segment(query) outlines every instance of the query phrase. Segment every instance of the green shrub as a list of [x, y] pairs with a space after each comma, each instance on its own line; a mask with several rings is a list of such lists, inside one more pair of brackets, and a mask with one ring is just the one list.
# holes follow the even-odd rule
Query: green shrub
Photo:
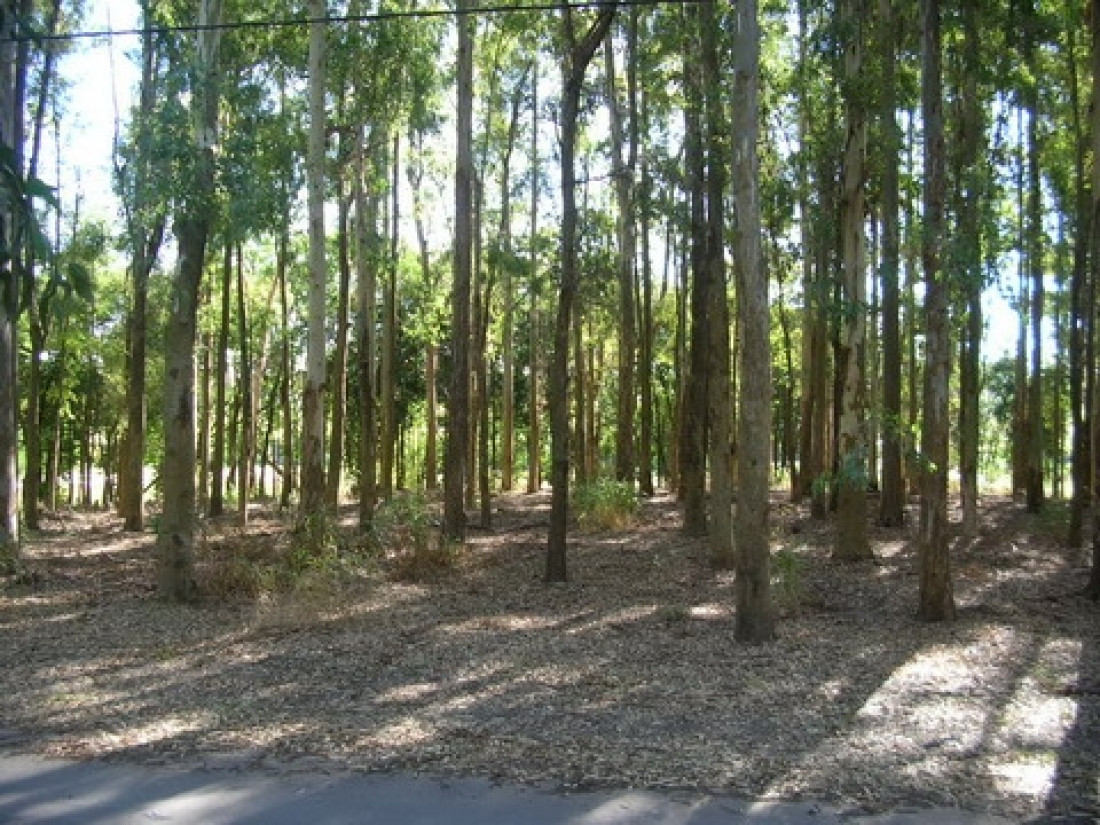
[[397, 495], [382, 504], [375, 513], [373, 521], [374, 540], [378, 549], [388, 559], [391, 578], [400, 581], [422, 581], [454, 566], [458, 558], [458, 546], [444, 541], [439, 536], [433, 511], [425, 495], [418, 492], [405, 492]]
[[621, 529], [632, 522], [637, 512], [638, 503], [632, 483], [601, 479], [593, 482], [577, 486], [572, 497], [572, 508], [579, 525], [584, 529], [603, 530], [612, 530]]
[[793, 608], [798, 606], [804, 596], [805, 588], [804, 572], [805, 564], [804, 559], [789, 547], [783, 547], [773, 554], [771, 561], [772, 584], [776, 602], [782, 607]]

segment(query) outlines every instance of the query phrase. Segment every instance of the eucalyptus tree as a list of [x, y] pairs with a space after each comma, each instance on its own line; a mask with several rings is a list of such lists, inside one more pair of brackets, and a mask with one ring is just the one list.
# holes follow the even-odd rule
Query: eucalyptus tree
[[567, 3], [560, 6], [562, 49], [561, 59], [562, 81], [559, 116], [560, 172], [562, 207], [560, 245], [560, 278], [549, 375], [549, 402], [551, 417], [551, 470], [552, 498], [547, 548], [546, 579], [549, 583], [567, 581], [566, 541], [569, 494], [569, 477], [568, 366], [571, 328], [579, 283], [575, 160], [580, 102], [586, 71], [614, 19], [616, 7], [611, 4], [601, 5], [594, 19], [582, 33], [578, 32], [573, 10]]
[[[1090, 18], [1090, 34], [1092, 81], [1091, 88], [1091, 146], [1094, 160], [1091, 178], [1091, 227], [1100, 227], [1100, 164], [1094, 161], [1100, 157], [1100, 15], [1092, 14]], [[1095, 483], [1100, 477], [1100, 451], [1093, 450], [1093, 525], [1091, 574], [1085, 592], [1094, 600], [1100, 600], [1100, 483]], [[1100, 282], [1100, 232], [1094, 231], [1090, 235], [1090, 270], [1093, 286]], [[1100, 432], [1093, 430], [1093, 445], [1100, 443]], [[1094, 427], [1100, 424], [1100, 416], [1093, 416]]]
[[[42, 360], [52, 323], [51, 315], [60, 279], [56, 258], [52, 260], [40, 260], [32, 244], [24, 248], [23, 270], [33, 287], [25, 308], [28, 320], [30, 355], [26, 392], [26, 410], [24, 414], [24, 442], [25, 468], [23, 490], [23, 516], [28, 529], [39, 529], [39, 510], [42, 476], [41, 411]], [[56, 41], [46, 41], [36, 75], [29, 79], [33, 104], [31, 111], [30, 150], [26, 165], [26, 175], [31, 178], [38, 177], [43, 141], [43, 134], [47, 113], [52, 107], [55, 123], [60, 121], [53, 96], [59, 46]], [[56, 34], [60, 20], [60, 0], [52, 0], [45, 12], [44, 29], [48, 35]], [[49, 267], [49, 278], [36, 277], [36, 269], [43, 264]], [[56, 214], [60, 222], [59, 208]]]
[[636, 172], [638, 153], [637, 65], [638, 11], [633, 8], [626, 23], [626, 101], [625, 112], [620, 103], [616, 71], [614, 37], [609, 37], [605, 44], [605, 80], [607, 88], [612, 168], [616, 206], [617, 259], [616, 264], [619, 298], [618, 378], [615, 453], [615, 475], [618, 480], [633, 484], [636, 472], [635, 443], [636, 396], [635, 379], [637, 354], [636, 349], [636, 260], [637, 234], [635, 208]]
[[194, 355], [199, 292], [209, 231], [211, 226], [215, 181], [215, 147], [217, 140], [219, 101], [219, 57], [222, 34], [223, 0], [199, 0], [190, 92], [191, 142], [185, 159], [189, 186], [181, 195], [174, 224], [178, 255], [165, 340], [166, 373], [164, 395], [165, 448], [161, 478], [164, 499], [158, 537], [158, 591], [162, 598], [174, 601], [190, 601], [198, 595], [194, 575], [194, 539], [196, 516], [196, 438], [194, 392]]
[[22, 163], [22, 129], [23, 87], [17, 80], [19, 73], [17, 66], [19, 50], [15, 42], [17, 7], [15, 0], [6, 0], [0, 7], [0, 153], [0, 181], [0, 304], [0, 570], [11, 572], [19, 564], [18, 475], [18, 409], [16, 387], [16, 367], [17, 346], [15, 333], [19, 295], [17, 268], [22, 246]]
[[451, 299], [451, 350], [452, 366], [448, 397], [447, 424], [444, 471], [444, 514], [442, 528], [444, 539], [462, 542], [465, 537], [466, 523], [464, 491], [466, 479], [470, 416], [470, 361], [468, 348], [470, 333], [470, 293], [473, 264], [473, 224], [472, 220], [474, 171], [473, 146], [473, 18], [468, 13], [471, 0], [457, 0], [456, 107], [456, 144], [453, 276]]
[[740, 353], [740, 364], [738, 492], [736, 527], [736, 638], [757, 644], [771, 640], [775, 632], [770, 593], [769, 503], [771, 414], [772, 410], [771, 355], [768, 304], [768, 278], [760, 256], [761, 232], [757, 143], [760, 114], [758, 83], [759, 75], [760, 30], [756, 0], [741, 0], [736, 7], [732, 105], [734, 145], [732, 175], [734, 207], [735, 260], [739, 277], [738, 302], [743, 341]]
[[899, 173], [901, 136], [896, 113], [898, 103], [896, 66], [898, 34], [895, 0], [878, 0], [879, 41], [882, 82], [879, 113], [882, 138], [882, 253], [881, 268], [882, 290], [882, 360], [883, 402], [882, 479], [878, 521], [885, 527], [900, 527], [904, 516], [905, 491], [902, 474], [901, 405], [901, 370], [900, 301]]
[[116, 145], [115, 182], [122, 195], [119, 199], [123, 210], [130, 253], [130, 281], [131, 301], [127, 323], [127, 355], [126, 428], [121, 447], [119, 470], [119, 509], [127, 531], [140, 531], [144, 528], [143, 475], [146, 436], [147, 308], [148, 282], [157, 261], [165, 232], [167, 217], [167, 199], [161, 194], [165, 187], [157, 185], [154, 155], [156, 103], [162, 68], [162, 43], [152, 34], [155, 21], [152, 0], [141, 2], [142, 35], [141, 46], [141, 69], [137, 106], [131, 121], [130, 153], [123, 163], [120, 147]]
[[921, 449], [923, 462], [919, 534], [919, 618], [929, 622], [954, 619], [955, 609], [950, 566], [947, 503], [949, 448], [949, 402], [951, 351], [948, 278], [942, 263], [946, 185], [943, 115], [941, 10], [939, 0], [922, 0], [922, 35], [921, 114], [924, 125], [924, 221], [922, 231], [922, 255], [925, 283], [926, 344], [927, 364], [924, 383]]
[[326, 374], [325, 349], [326, 258], [324, 209], [325, 197], [324, 186], [327, 118], [326, 111], [326, 5], [324, 0], [310, 0], [308, 85], [309, 103], [309, 125], [306, 168], [308, 199], [309, 277], [307, 323], [308, 328], [305, 385], [303, 391], [302, 424], [301, 517], [306, 524], [323, 519], [325, 486], [324, 445], [324, 389]]
[[864, 43], [869, 7], [867, 0], [844, 0], [840, 7], [844, 36], [843, 86], [846, 132], [842, 166], [841, 233], [842, 276], [841, 284], [840, 359], [838, 366], [842, 389], [838, 426], [837, 523], [834, 557], [846, 560], [866, 559], [872, 555], [866, 527], [867, 454], [865, 349], [866, 345], [866, 309], [865, 169], [867, 142], [867, 87], [864, 77]]
[[[732, 401], [730, 324], [727, 275], [724, 254], [727, 141], [725, 108], [718, 83], [708, 83], [704, 89], [706, 196], [705, 266], [711, 316], [708, 332], [708, 428], [710, 435], [710, 482], [709, 534], [712, 566], [732, 569], [735, 565], [732, 525], [733, 485], [731, 462]], [[762, 270], [759, 251], [758, 171], [751, 166], [741, 172], [735, 218], [738, 224], [741, 258], [738, 269], [745, 278], [747, 268], [757, 270], [747, 277], [749, 285], [757, 289]], [[720, 24], [713, 0], [708, 0], [699, 7], [699, 47], [704, 76], [722, 77], [718, 38]], [[746, 17], [737, 23], [751, 26], [756, 34], [755, 43], [741, 42], [742, 49], [756, 49], [756, 58], [746, 54], [737, 92], [745, 98], [737, 102], [758, 112], [757, 77], [759, 62], [759, 27], [754, 9], [744, 9]], [[738, 134], [740, 142], [733, 151], [734, 163], [747, 162], [750, 154], [755, 160], [757, 130], [742, 122]], [[763, 308], [755, 302], [750, 305], [754, 311]], [[770, 441], [770, 432], [763, 442], [766, 448]], [[763, 465], [769, 465], [766, 449]], [[763, 306], [768, 306], [765, 293]], [[758, 477], [750, 475], [751, 483]]]

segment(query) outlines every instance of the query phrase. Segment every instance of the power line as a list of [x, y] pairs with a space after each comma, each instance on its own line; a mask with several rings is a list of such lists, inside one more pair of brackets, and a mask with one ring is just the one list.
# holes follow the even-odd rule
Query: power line
[[[284, 18], [201, 24], [183, 24], [111, 30], [90, 30], [51, 34], [16, 35], [11, 41], [33, 41], [37, 42], [68, 41], [177, 33], [299, 27], [318, 22], [333, 24], [375, 23], [403, 19], [428, 19], [448, 17], [487, 16], [518, 12], [547, 12], [560, 10], [564, 4], [549, 2], [505, 5], [483, 5], [461, 9], [438, 8], [434, 9], [384, 11], [370, 13], [327, 16], [320, 18]], [[567, 3], [573, 10], [596, 9], [611, 6], [622, 8], [694, 4], [708, 0], [583, 0]]]

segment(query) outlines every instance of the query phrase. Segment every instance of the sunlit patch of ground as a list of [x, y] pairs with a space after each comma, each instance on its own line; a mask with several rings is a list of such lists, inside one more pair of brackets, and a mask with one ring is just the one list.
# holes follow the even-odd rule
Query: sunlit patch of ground
[[[832, 528], [777, 498], [773, 525], [779, 637], [768, 645], [747, 648], [734, 641], [733, 575], [710, 570], [706, 543], [682, 538], [674, 502], [665, 496], [646, 502], [627, 533], [571, 533], [569, 585], [548, 587], [541, 581], [549, 496], [501, 496], [492, 531], [472, 531], [468, 548], [449, 572], [422, 583], [393, 583], [379, 565], [368, 565], [336, 589], [267, 594], [256, 600], [173, 608], [153, 599], [152, 535], [125, 536], [108, 515], [53, 525], [29, 544], [31, 577], [0, 590], [0, 742], [49, 753], [189, 764], [262, 766], [277, 771], [324, 760], [325, 767], [469, 774], [579, 788], [599, 785], [716, 789], [735, 793], [835, 798], [869, 809], [912, 804], [955, 805], [1021, 817], [1041, 812], [1100, 811], [1100, 610], [1074, 594], [1085, 578], [1078, 557], [1063, 553], [1045, 522], [1024, 516], [1006, 499], [986, 501], [981, 535], [957, 540], [953, 557], [959, 620], [949, 625], [915, 623], [916, 567], [910, 531], [871, 530], [877, 562], [847, 566], [832, 563]], [[228, 518], [206, 525], [205, 545], [252, 551], [283, 541], [289, 520], [256, 513], [247, 529]]]

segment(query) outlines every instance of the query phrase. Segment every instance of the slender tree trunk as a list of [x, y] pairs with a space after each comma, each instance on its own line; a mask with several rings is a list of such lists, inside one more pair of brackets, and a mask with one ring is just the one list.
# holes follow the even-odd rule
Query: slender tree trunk
[[339, 505], [345, 440], [345, 426], [347, 387], [347, 376], [351, 266], [350, 260], [349, 221], [352, 197], [341, 192], [338, 217], [338, 265], [339, 277], [336, 337], [331, 376], [332, 405], [328, 465], [326, 484], [326, 506], [334, 512]]
[[[1045, 500], [1043, 462], [1045, 454], [1042, 379], [1042, 320], [1045, 309], [1041, 180], [1040, 176], [1039, 101], [1038, 88], [1033, 86], [1027, 93], [1028, 101], [1027, 151], [1028, 155], [1028, 184], [1026, 256], [1032, 285], [1030, 308], [1032, 341], [1030, 374], [1028, 386], [1027, 417], [1028, 434], [1026, 462], [1026, 507], [1029, 513], [1041, 512]], [[1034, 51], [1033, 33], [1025, 32], [1025, 62], [1029, 65], [1031, 78], [1037, 78]], [[1035, 11], [1028, 5], [1027, 18], [1034, 17]], [[1025, 21], [1025, 29], [1034, 29], [1034, 24]]]
[[237, 511], [242, 525], [247, 523], [252, 464], [255, 452], [254, 445], [255, 421], [252, 382], [252, 352], [250, 339], [249, 316], [246, 305], [242, 253], [239, 242], [236, 246], [236, 278], [238, 323], [238, 333], [240, 344], [240, 358], [238, 384], [240, 391], [240, 426], [239, 433]]
[[[630, 142], [629, 157], [624, 157], [624, 134], [623, 115], [618, 99], [613, 39], [609, 37], [604, 45], [605, 71], [610, 127], [612, 173], [616, 203], [617, 273], [619, 299], [618, 382], [616, 427], [615, 476], [617, 480], [633, 484], [635, 473], [634, 431], [636, 412], [635, 385], [636, 331], [635, 283], [636, 231], [634, 216], [634, 173], [637, 148], [636, 140]], [[632, 113], [635, 107], [631, 101], [629, 105]]]
[[281, 410], [282, 432], [282, 469], [280, 493], [280, 510], [289, 510], [291, 497], [294, 487], [294, 441], [293, 410], [291, 401], [293, 377], [290, 355], [289, 309], [286, 278], [288, 251], [288, 227], [284, 224], [277, 243], [276, 268], [280, 298], [281, 331], [280, 342], [280, 370], [281, 376], [279, 397]]
[[[470, 313], [470, 292], [472, 276], [473, 214], [473, 162], [472, 139], [473, 65], [473, 18], [463, 14], [457, 18], [458, 38], [456, 61], [457, 80], [455, 203], [455, 247], [453, 259], [451, 364], [444, 471], [444, 508], [443, 535], [446, 539], [461, 542], [465, 539], [466, 523], [464, 491], [467, 468], [467, 445], [469, 437], [470, 387], [469, 355]], [[469, 7], [470, 0], [457, 0], [457, 7], [461, 12]]]
[[325, 89], [326, 85], [326, 8], [324, 0], [310, 0], [309, 59], [309, 128], [306, 171], [308, 195], [309, 268], [306, 371], [302, 411], [301, 519], [315, 530], [321, 526], [313, 522], [323, 518], [325, 487], [324, 445], [325, 427], [324, 390], [326, 380], [325, 331], [327, 265], [326, 261], [324, 211], [324, 167], [326, 143]]
[[[711, 307], [708, 281], [710, 273], [705, 263], [706, 237], [705, 210], [705, 164], [700, 117], [703, 97], [696, 57], [685, 44], [683, 72], [685, 89], [685, 152], [690, 198], [690, 226], [691, 330], [680, 438], [680, 493], [684, 514], [684, 531], [690, 535], [707, 535], [707, 525], [705, 498], [706, 478], [706, 455], [709, 426], [707, 411]], [[697, 10], [686, 7], [684, 11], [688, 28], [698, 30]], [[691, 44], [696, 38], [694, 34], [686, 41]]]
[[872, 557], [866, 526], [867, 449], [865, 414], [866, 392], [865, 360], [866, 312], [866, 259], [864, 227], [865, 187], [865, 161], [867, 138], [866, 111], [858, 81], [863, 70], [863, 21], [869, 17], [866, 0], [846, 0], [843, 13], [849, 33], [845, 49], [844, 71], [849, 88], [846, 104], [847, 135], [844, 153], [841, 211], [843, 268], [841, 337], [843, 378], [839, 424], [837, 436], [839, 466], [836, 480], [838, 517], [834, 558], [853, 561]]
[[924, 386], [924, 412], [921, 449], [925, 460], [922, 483], [919, 536], [919, 557], [920, 577], [918, 617], [926, 621], [952, 620], [955, 613], [950, 565], [947, 508], [947, 493], [949, 446], [949, 396], [951, 351], [947, 277], [941, 266], [945, 189], [945, 170], [942, 89], [941, 29], [939, 0], [922, 0], [922, 118], [925, 130], [924, 163], [925, 172], [922, 253], [925, 278], [925, 312], [927, 320], [927, 363]]
[[760, 33], [756, 0], [741, 0], [736, 7], [736, 32], [733, 98], [734, 163], [732, 168], [735, 211], [735, 262], [739, 277], [738, 302], [742, 335], [738, 426], [739, 430], [738, 495], [736, 532], [737, 574], [735, 582], [736, 616], [735, 635], [740, 640], [752, 643], [768, 642], [775, 634], [770, 592], [769, 506], [769, 466], [772, 396], [768, 279], [760, 258], [759, 165], [756, 151], [760, 108], [758, 94]]
[[150, 5], [147, 1], [141, 4], [145, 31], [142, 36], [142, 68], [136, 124], [139, 145], [133, 182], [134, 202], [128, 213], [128, 227], [132, 256], [130, 266], [131, 303], [127, 324], [126, 434], [123, 440], [120, 467], [119, 509], [127, 531], [140, 532], [144, 527], [143, 488], [146, 418], [146, 334], [148, 281], [159, 252], [165, 228], [165, 214], [158, 209], [147, 225], [151, 196], [148, 179], [152, 158], [152, 122], [157, 91], [155, 66], [157, 53], [151, 28], [152, 20]]
[[[1100, 449], [1095, 449], [1100, 443], [1100, 426], [1092, 432], [1093, 460], [1093, 494], [1096, 498], [1093, 503], [1092, 562], [1090, 578], [1086, 588], [1087, 595], [1094, 600], [1100, 600], [1100, 483], [1095, 483], [1100, 476]], [[1090, 17], [1092, 83], [1091, 90], [1091, 138], [1093, 158], [1100, 158], [1100, 15], [1093, 13]], [[1100, 282], [1100, 164], [1094, 160], [1091, 181], [1091, 239], [1090, 260], [1092, 289]], [[1100, 424], [1100, 416], [1093, 415], [1093, 426]]]
[[224, 249], [224, 259], [222, 272], [220, 316], [217, 349], [215, 385], [215, 406], [214, 439], [208, 510], [209, 517], [220, 517], [224, 511], [224, 498], [227, 422], [226, 385], [228, 369], [229, 332], [231, 313], [232, 277], [232, 245], [227, 239]]
[[882, 454], [882, 480], [879, 519], [881, 526], [895, 528], [901, 526], [904, 516], [905, 491], [902, 474], [901, 409], [900, 287], [899, 194], [900, 131], [896, 120], [897, 90], [895, 63], [897, 34], [894, 11], [895, 0], [879, 0], [883, 75], [881, 113], [883, 134], [882, 147], [883, 154], [882, 207], [883, 240], [881, 265], [882, 281], [883, 429]]
[[381, 495], [385, 499], [391, 498], [394, 490], [395, 458], [397, 436], [396, 399], [397, 294], [397, 287], [399, 206], [400, 135], [395, 132], [392, 143], [391, 167], [390, 250], [383, 293], [382, 320], [382, 336], [380, 352], [381, 459], [380, 474]]
[[364, 533], [371, 527], [377, 496], [376, 462], [377, 456], [377, 421], [375, 395], [375, 356], [376, 282], [372, 263], [368, 259], [370, 240], [369, 235], [375, 223], [376, 200], [368, 200], [365, 188], [366, 139], [363, 126], [356, 131], [354, 192], [356, 231], [356, 283], [358, 308], [357, 321], [360, 427], [359, 482], [359, 527]]
[[575, 154], [580, 96], [587, 67], [611, 25], [615, 11], [614, 5], [601, 6], [598, 17], [581, 39], [577, 40], [570, 6], [563, 4], [561, 8], [562, 31], [566, 46], [563, 63], [560, 121], [560, 147], [562, 211], [561, 228], [561, 274], [554, 331], [554, 343], [549, 375], [549, 402], [551, 416], [552, 496], [545, 579], [549, 582], [565, 582], [567, 578], [566, 548], [569, 484], [568, 380], [569, 336], [579, 279], [578, 262]]
[[[437, 416], [438, 396], [437, 389], [438, 355], [439, 349], [434, 330], [429, 330], [430, 339], [426, 346], [425, 359], [426, 409], [425, 413], [426, 425], [425, 456], [424, 461], [426, 490], [438, 490], [438, 425]], [[422, 277], [429, 293], [434, 294], [438, 288], [437, 278], [432, 273], [428, 241], [419, 194], [423, 167], [422, 157], [418, 155], [416, 168], [410, 165], [408, 174], [413, 200], [413, 213], [418, 245]]]
[[[640, 420], [639, 443], [639, 489], [643, 496], [653, 496], [655, 491], [653, 467], [654, 459], [654, 384], [653, 365], [654, 323], [652, 272], [650, 256], [650, 206], [652, 182], [647, 159], [643, 154], [641, 161], [641, 194], [639, 200], [639, 233], [641, 237], [641, 261], [642, 325], [639, 358]], [[644, 90], [641, 96], [641, 109], [640, 118], [645, 130], [648, 126], [648, 107]]]
[[[718, 569], [732, 569], [735, 564], [733, 540], [733, 480], [731, 472], [731, 446], [732, 406], [730, 325], [724, 247], [726, 173], [723, 148], [728, 130], [717, 83], [708, 83], [704, 89], [707, 210], [705, 260], [710, 305], [708, 403], [711, 492], [708, 523], [711, 563]], [[703, 76], [717, 79], [721, 74], [718, 46], [718, 22], [714, 0], [708, 0], [699, 7], [701, 62]], [[747, 106], [754, 104], [755, 68], [751, 62], [743, 66], [738, 81], [752, 88], [739, 88]], [[754, 190], [751, 185], [753, 170], [750, 162], [749, 170], [740, 170], [749, 188], [739, 190], [739, 209], [756, 207]], [[743, 135], [739, 152], [755, 154], [755, 128]], [[759, 267], [759, 237], [756, 233], [751, 241], [742, 237], [742, 242], [756, 242], [745, 263]], [[758, 215], [756, 224], [740, 224], [739, 228], [750, 233], [759, 232]], [[740, 21], [748, 26], [756, 21], [752, 10], [746, 10], [753, 16]], [[758, 44], [741, 41], [743, 48], [759, 48]], [[754, 216], [739, 214], [738, 220], [752, 221]], [[768, 464], [766, 448], [764, 462], [766, 473]]]
[[538, 144], [539, 118], [538, 104], [539, 67], [537, 59], [532, 61], [531, 107], [530, 184], [531, 191], [529, 245], [530, 266], [529, 281], [529, 363], [528, 367], [529, 375], [527, 452], [528, 456], [527, 481], [527, 492], [531, 494], [541, 490], [541, 444], [540, 365], [539, 350], [541, 342], [539, 303], [538, 236], [539, 182], [539, 148]]
[[1073, 490], [1067, 539], [1067, 545], [1072, 548], [1082, 547], [1085, 516], [1091, 497], [1090, 453], [1091, 449], [1089, 405], [1085, 394], [1086, 340], [1091, 312], [1087, 311], [1088, 246], [1091, 227], [1085, 166], [1088, 148], [1083, 125], [1078, 80], [1078, 62], [1075, 31], [1072, 26], [1067, 28], [1067, 60], [1075, 153], [1074, 158], [1075, 232], [1071, 281], [1070, 336], [1070, 402], [1072, 427], [1071, 472]]
[[[18, 351], [16, 328], [18, 291], [17, 272], [14, 266], [0, 267], [0, 571], [13, 572], [20, 564], [20, 538], [18, 512], [18, 422], [17, 363]], [[17, 169], [22, 162], [22, 111], [24, 103], [18, 78], [18, 48], [11, 38], [15, 30], [16, 0], [6, 0], [0, 8], [0, 130], [0, 143], [12, 148], [17, 160]], [[18, 261], [19, 209], [6, 201], [0, 205], [0, 238], [11, 251], [11, 261]]]
[[979, 526], [978, 507], [978, 462], [979, 458], [981, 341], [983, 330], [981, 295], [983, 282], [980, 218], [982, 178], [981, 151], [984, 135], [982, 104], [978, 97], [978, 77], [980, 70], [980, 46], [976, 4], [965, 4], [962, 11], [964, 36], [958, 157], [956, 176], [959, 193], [957, 204], [958, 237], [955, 245], [961, 258], [959, 269], [966, 302], [965, 322], [961, 335], [959, 422], [960, 485], [963, 513], [963, 533], [968, 536], [977, 535]]
[[165, 333], [164, 456], [161, 476], [163, 502], [158, 539], [158, 593], [169, 601], [192, 601], [198, 593], [194, 575], [194, 535], [196, 520], [196, 454], [194, 389], [195, 345], [198, 299], [213, 204], [215, 174], [214, 155], [218, 118], [217, 64], [221, 33], [222, 0], [201, 0], [199, 14], [196, 85], [191, 94], [197, 167], [194, 182], [175, 225], [179, 260], [173, 280], [169, 317]]

